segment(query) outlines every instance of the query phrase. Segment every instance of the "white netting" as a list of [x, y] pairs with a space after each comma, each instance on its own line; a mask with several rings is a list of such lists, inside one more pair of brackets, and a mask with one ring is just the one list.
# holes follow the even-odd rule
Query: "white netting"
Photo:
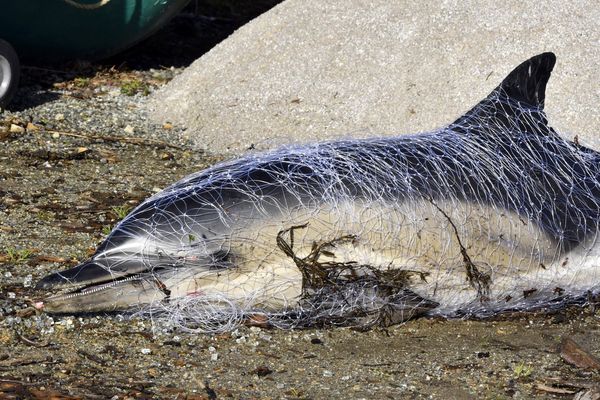
[[[370, 326], [392, 324], [420, 314], [463, 315], [486, 315], [497, 311], [563, 304], [597, 287], [598, 275], [594, 267], [599, 255], [595, 247], [600, 210], [599, 153], [564, 139], [548, 126], [543, 110], [543, 91], [553, 63], [531, 87], [518, 86], [529, 77], [536, 62], [504, 84], [458, 121], [439, 131], [411, 136], [329, 142], [282, 149], [221, 164], [184, 179], [141, 205], [114, 230], [92, 261], [114, 273], [124, 268], [118, 263], [143, 265], [149, 271], [139, 277], [150, 287], [160, 287], [156, 299], [144, 312], [160, 313], [176, 325], [199, 331], [229, 330], [256, 315], [279, 327], [334, 325]], [[520, 90], [530, 95], [529, 104], [513, 92]]]

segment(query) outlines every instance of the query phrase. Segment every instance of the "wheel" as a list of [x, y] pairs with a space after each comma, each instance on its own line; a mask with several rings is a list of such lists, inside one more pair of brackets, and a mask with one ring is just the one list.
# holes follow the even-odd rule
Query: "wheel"
[[18, 56], [12, 46], [7, 42], [1, 39], [0, 40], [0, 108], [7, 106], [17, 90], [20, 76], [20, 68]]

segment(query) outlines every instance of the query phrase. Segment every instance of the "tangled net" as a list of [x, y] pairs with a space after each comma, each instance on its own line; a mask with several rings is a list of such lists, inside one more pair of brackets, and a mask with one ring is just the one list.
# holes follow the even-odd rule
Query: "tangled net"
[[[327, 142], [282, 149], [266, 154], [252, 155], [213, 167], [188, 177], [145, 202], [115, 229], [93, 259], [111, 271], [121, 270], [120, 263], [145, 264], [148, 277], [169, 288], [169, 292], [141, 312], [162, 315], [174, 325], [192, 331], [211, 332], [229, 330], [254, 317], [281, 328], [340, 325], [363, 327], [394, 324], [419, 315], [488, 315], [497, 311], [559, 306], [597, 288], [598, 276], [592, 264], [598, 259], [595, 244], [600, 216], [600, 154], [573, 141], [566, 140], [549, 127], [543, 110], [545, 86], [555, 62], [554, 54], [544, 53], [521, 64], [487, 98], [451, 125], [435, 132], [409, 136]], [[142, 243], [142, 250], [131, 250], [131, 243]], [[175, 290], [192, 295], [173, 296]]]

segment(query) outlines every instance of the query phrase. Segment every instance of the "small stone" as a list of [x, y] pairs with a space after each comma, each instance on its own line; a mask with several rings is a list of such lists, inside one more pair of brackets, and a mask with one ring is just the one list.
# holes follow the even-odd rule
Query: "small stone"
[[9, 130], [12, 133], [21, 133], [25, 132], [25, 128], [24, 128], [21, 126], [15, 124], [11, 124]]
[[167, 122], [168, 123], [163, 124], [163, 129], [168, 130], [169, 130], [173, 129], [173, 125], [171, 123]]
[[333, 376], [333, 372], [328, 370], [324, 370], [323, 372], [323, 376], [326, 377], [331, 377]]
[[30, 122], [28, 124], [27, 122], [26, 129], [28, 131], [38, 131], [41, 129], [38, 126]]
[[15, 299], [16, 297], [16, 293], [12, 292], [8, 292], [7, 294], [9, 299]]
[[133, 134], [135, 132], [135, 128], [133, 126], [129, 125], [128, 125], [124, 128], [124, 132], [129, 134]]
[[64, 114], [60, 113], [55, 115], [55, 120], [57, 121], [61, 121], [65, 120], [65, 118]]
[[142, 348], [141, 351], [142, 354], [147, 355], [151, 354], [152, 353], [151, 349], [147, 348]]
[[60, 134], [58, 132], [54, 132], [52, 135], [52, 138], [56, 139], [60, 138]]
[[23, 285], [25, 287], [31, 287], [32, 285], [32, 275], [30, 274], [24, 278]]
[[212, 346], [210, 346], [209, 345], [208, 350], [211, 354], [210, 359], [211, 357], [211, 361], [217, 361], [218, 359], [218, 354], [216, 348]]
[[252, 333], [256, 335], [257, 334], [261, 332], [263, 330], [259, 327], [255, 326], [251, 326], [249, 329], [251, 332]]
[[261, 332], [259, 335], [259, 338], [265, 341], [271, 341], [272, 337], [272, 336]]

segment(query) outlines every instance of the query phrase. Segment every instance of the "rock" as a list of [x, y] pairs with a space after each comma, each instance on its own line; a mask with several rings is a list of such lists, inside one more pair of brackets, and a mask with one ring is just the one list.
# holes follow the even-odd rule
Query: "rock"
[[249, 148], [266, 149], [282, 143], [314, 141], [337, 137], [365, 137], [431, 130], [451, 122], [485, 96], [518, 64], [538, 53], [551, 50], [557, 54], [558, 62], [547, 90], [546, 108], [554, 127], [589, 142], [600, 141], [595, 137], [600, 118], [596, 108], [600, 101], [598, 90], [600, 53], [600, 9], [594, 2], [526, 1], [489, 2], [474, 0], [437, 3], [343, 0], [288, 0], [248, 23], [193, 64], [184, 72], [151, 96], [148, 113], [157, 123], [184, 126], [197, 147], [213, 152], [239, 153]]
[[11, 124], [9, 130], [9, 132], [14, 133], [21, 133], [25, 132], [25, 128], [22, 127], [22, 126], [14, 124]]
[[582, 369], [599, 370], [600, 368], [600, 360], [591, 354], [571, 338], [566, 336], [561, 342], [560, 347], [560, 354], [563, 359], [570, 364]]
[[26, 126], [26, 130], [35, 132], [40, 130], [40, 128], [36, 125], [30, 122], [28, 122]]

